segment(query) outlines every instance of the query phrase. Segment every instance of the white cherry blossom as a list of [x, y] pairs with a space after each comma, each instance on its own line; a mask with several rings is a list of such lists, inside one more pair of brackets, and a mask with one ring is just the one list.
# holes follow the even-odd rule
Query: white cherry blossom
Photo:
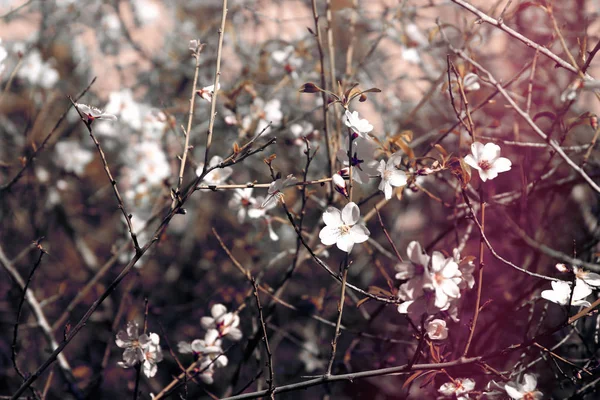
[[296, 178], [290, 173], [285, 179], [279, 178], [272, 182], [269, 187], [267, 196], [263, 202], [260, 208], [272, 208], [279, 201], [283, 198], [283, 194], [282, 190], [287, 187], [294, 186], [296, 182]]
[[388, 161], [381, 160], [377, 170], [379, 172], [381, 179], [379, 186], [379, 190], [383, 191], [387, 200], [391, 199], [393, 190], [393, 187], [400, 187], [406, 185], [407, 181], [407, 177], [405, 172], [400, 170], [396, 168], [395, 163], [395, 158], [391, 156]]
[[[211, 102], [215, 91], [214, 90], [214, 84], [205, 87], [197, 91], [197, 93], [200, 97], [208, 102]], [[220, 82], [217, 87], [217, 92], [221, 87]]]
[[497, 177], [499, 173], [510, 171], [512, 163], [508, 158], [500, 157], [500, 147], [493, 143], [488, 143], [484, 145], [479, 142], [474, 142], [471, 146], [472, 154], [465, 156], [464, 161], [473, 168], [479, 171], [479, 174], [482, 181], [491, 180]]
[[164, 358], [159, 344], [160, 340], [159, 335], [152, 333], [139, 335], [139, 328], [136, 321], [128, 322], [126, 331], [119, 331], [116, 337], [116, 343], [118, 347], [125, 349], [123, 356], [123, 361], [117, 364], [124, 368], [129, 368], [134, 366], [139, 363], [142, 363], [142, 370], [147, 377], [153, 377], [157, 371], [157, 364]]
[[257, 198], [252, 197], [253, 190], [252, 186], [247, 188], [240, 188], [234, 190], [232, 199], [230, 200], [228, 205], [233, 211], [237, 211], [237, 218], [239, 223], [243, 223], [247, 217], [251, 219], [256, 219], [264, 216], [267, 210], [275, 206], [275, 203], [271, 203], [269, 208], [261, 208], [261, 205], [264, 200], [264, 198], [260, 196], [256, 197]]
[[358, 223], [360, 216], [360, 212], [359, 207], [353, 202], [349, 202], [342, 211], [334, 207], [329, 207], [323, 215], [323, 219], [326, 225], [320, 232], [319, 237], [324, 245], [331, 245], [336, 244], [340, 250], [350, 253], [355, 243], [364, 243], [368, 238], [370, 233], [364, 224]]
[[445, 258], [442, 253], [435, 251], [432, 255], [430, 271], [431, 284], [435, 291], [435, 306], [441, 309], [447, 309], [451, 300], [456, 299], [460, 297], [460, 290], [459, 285], [462, 279], [462, 275], [457, 263], [451, 258]]
[[118, 119], [114, 114], [109, 114], [99, 109], [85, 104], [75, 103], [75, 105], [80, 112], [87, 118], [88, 123], [94, 122], [92, 121], [97, 120], [112, 120], [114, 121]]
[[242, 331], [238, 328], [240, 321], [240, 319], [237, 313], [227, 312], [227, 308], [221, 304], [214, 304], [211, 309], [211, 317], [206, 316], [201, 318], [201, 323], [204, 328], [208, 330], [213, 329], [217, 331], [220, 338], [227, 337], [235, 341], [242, 339]]
[[373, 126], [369, 122], [368, 120], [360, 118], [357, 111], [350, 112], [350, 111], [346, 109], [345, 114], [343, 119], [346, 126], [350, 128], [356, 135], [361, 137], [365, 139], [369, 139], [368, 134], [370, 132], [373, 130]]
[[468, 378], [457, 378], [452, 381], [445, 383], [438, 389], [438, 392], [448, 397], [452, 397], [456, 396], [457, 400], [460, 399], [464, 399], [467, 397], [461, 397], [461, 395], [465, 394], [471, 391], [475, 388], [475, 380]]
[[411, 241], [407, 247], [407, 255], [410, 262], [404, 262], [399, 264], [395, 267], [397, 274], [395, 275], [396, 279], [404, 280], [413, 278], [415, 276], [422, 276], [429, 263], [430, 257], [423, 250], [419, 242], [415, 241]]
[[584, 270], [575, 266], [574, 265], [573, 270], [577, 279], [582, 281], [589, 286], [595, 288], [600, 288], [600, 274]]
[[337, 151], [337, 159], [345, 167], [338, 173], [343, 176], [348, 176], [349, 173], [348, 168], [351, 162], [352, 168], [352, 179], [358, 183], [365, 184], [369, 182], [371, 176], [375, 176], [378, 175], [377, 168], [377, 161], [373, 159], [373, 155], [375, 147], [371, 141], [360, 138], [358, 138], [352, 142], [352, 157], [348, 157], [348, 146], [347, 141], [344, 141], [341, 148]]
[[445, 340], [448, 336], [448, 330], [446, 325], [446, 321], [439, 319], [433, 319], [427, 323], [426, 328], [426, 332], [430, 339], [435, 340]]
[[506, 384], [505, 384], [504, 388], [511, 399], [516, 400], [541, 400], [544, 394], [536, 389], [537, 385], [537, 380], [535, 376], [531, 374], [524, 374], [523, 379], [523, 383], [513, 382], [512, 381]]
[[[572, 306], [588, 306], [591, 304], [584, 299], [592, 293], [591, 287], [583, 281], [579, 279], [577, 279], [573, 290], [570, 282], [558, 281], [551, 281], [552, 290], [545, 290], [541, 292], [541, 297], [549, 301], [562, 305], [568, 305], [570, 297]], [[571, 297], [571, 290], [573, 292]]]

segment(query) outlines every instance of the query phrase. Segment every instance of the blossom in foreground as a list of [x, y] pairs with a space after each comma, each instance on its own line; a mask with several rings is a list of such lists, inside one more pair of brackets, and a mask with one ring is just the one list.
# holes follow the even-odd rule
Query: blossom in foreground
[[567, 304], [571, 298], [571, 306], [590, 306], [590, 303], [584, 299], [592, 293], [591, 287], [583, 281], [579, 279], [576, 279], [575, 288], [571, 290], [572, 286], [570, 282], [558, 281], [551, 281], [552, 290], [545, 290], [541, 292], [541, 297], [549, 301], [562, 305], [567, 305]]
[[242, 339], [242, 331], [238, 328], [240, 321], [240, 319], [237, 313], [227, 312], [227, 308], [221, 304], [214, 304], [211, 309], [211, 317], [206, 316], [201, 318], [202, 327], [208, 330], [213, 329], [217, 331], [219, 338], [227, 337], [235, 341]]
[[[207, 86], [197, 91], [197, 93], [200, 97], [208, 102], [211, 102], [215, 91], [214, 90], [214, 83], [213, 85]], [[217, 92], [221, 87], [220, 82], [217, 87]]]
[[[218, 185], [223, 183], [230, 177], [233, 172], [233, 168], [229, 166], [220, 168], [218, 166], [223, 162], [223, 158], [219, 156], [213, 156], [209, 163], [209, 168], [218, 167], [214, 169], [207, 173], [202, 181], [208, 185]], [[201, 163], [196, 170], [196, 175], [201, 176], [204, 167], [204, 163]]]
[[473, 168], [479, 171], [480, 178], [484, 182], [489, 179], [493, 179], [497, 177], [499, 173], [510, 171], [512, 163], [508, 158], [500, 157], [500, 147], [493, 143], [483, 144], [479, 142], [474, 142], [471, 146], [472, 154], [465, 156], [464, 161]]
[[114, 121], [118, 119], [115, 115], [106, 113], [99, 109], [85, 104], [75, 103], [76, 108], [87, 118], [87, 122], [90, 123], [97, 119], [108, 120], [112, 120]]
[[196, 339], [190, 343], [184, 341], [178, 342], [178, 348], [179, 352], [184, 354], [191, 353], [198, 357], [206, 357], [212, 361], [214, 360], [215, 367], [225, 367], [228, 363], [228, 358], [223, 354], [222, 341], [219, 337], [219, 332], [215, 329], [209, 329], [206, 333], [204, 339]]
[[462, 395], [467, 393], [471, 391], [475, 388], [475, 380], [468, 378], [457, 378], [452, 381], [445, 383], [438, 389], [438, 392], [445, 396], [450, 397], [456, 396], [456, 399], [466, 399], [467, 397]]
[[294, 186], [296, 183], [296, 178], [290, 173], [285, 179], [279, 178], [272, 182], [269, 187], [267, 196], [263, 202], [260, 208], [270, 208], [283, 198], [282, 190], [289, 186]]
[[357, 111], [350, 112], [349, 110], [345, 110], [345, 115], [343, 119], [346, 126], [350, 128], [356, 135], [361, 137], [365, 139], [369, 139], [368, 134], [370, 132], [373, 130], [373, 126], [372, 126], [367, 119], [361, 119], [359, 116]]
[[431, 285], [435, 291], [435, 306], [441, 309], [447, 309], [451, 300], [456, 299], [460, 297], [460, 290], [459, 285], [462, 279], [462, 275], [457, 263], [451, 258], [445, 258], [441, 252], [435, 251], [432, 255], [430, 271]]
[[426, 332], [430, 339], [435, 340], [445, 340], [448, 336], [448, 329], [446, 325], [446, 321], [439, 319], [433, 319], [427, 323]]
[[573, 271], [577, 279], [582, 281], [586, 284], [591, 287], [596, 288], [600, 287], [600, 274], [594, 273], [595, 272], [586, 271], [580, 268], [574, 266]]
[[334, 207], [329, 207], [322, 216], [326, 226], [319, 232], [319, 237], [324, 245], [331, 245], [336, 244], [340, 250], [350, 253], [355, 243], [364, 243], [368, 238], [370, 233], [364, 224], [358, 223], [360, 216], [360, 212], [359, 207], [353, 202], [349, 202], [342, 211]]
[[524, 382], [521, 384], [517, 382], [512, 382], [506, 383], [504, 387], [507, 393], [511, 399], [516, 400], [537, 400], [542, 399], [543, 394], [539, 391], [535, 390], [537, 385], [537, 380], [535, 376], [530, 374], [524, 374], [523, 379]]
[[407, 177], [405, 172], [400, 170], [395, 167], [394, 157], [390, 157], [388, 161], [381, 160], [377, 170], [379, 172], [381, 179], [379, 186], [379, 190], [383, 191], [387, 200], [391, 199], [392, 195], [393, 187], [400, 187], [406, 185], [407, 181]]
[[164, 358], [159, 343], [160, 339], [158, 335], [153, 333], [138, 335], [139, 329], [137, 322], [132, 321], [128, 322], [126, 331], [119, 331], [116, 337], [116, 343], [118, 347], [125, 349], [123, 356], [123, 361], [117, 364], [124, 368], [130, 368], [141, 362], [144, 374], [149, 378], [154, 376], [157, 371], [157, 364]]

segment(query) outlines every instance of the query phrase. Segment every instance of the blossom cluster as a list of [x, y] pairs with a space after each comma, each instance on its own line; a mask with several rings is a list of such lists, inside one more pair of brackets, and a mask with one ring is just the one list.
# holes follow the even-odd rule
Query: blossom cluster
[[400, 263], [396, 267], [396, 278], [405, 282], [399, 286], [398, 297], [404, 301], [398, 306], [398, 313], [407, 314], [418, 324], [424, 314], [430, 319], [436, 314], [444, 312], [454, 320], [458, 321], [458, 301], [461, 296], [461, 290], [471, 289], [475, 283], [473, 275], [474, 265], [470, 258], [461, 259], [459, 252], [454, 250], [453, 257], [447, 257], [438, 251], [434, 251], [431, 256], [425, 253], [418, 242], [412, 240], [407, 247], [407, 252], [409, 261]]
[[226, 338], [235, 341], [239, 341], [243, 335], [239, 328], [240, 320], [238, 313], [228, 312], [226, 307], [221, 304], [214, 304], [211, 309], [211, 316], [202, 317], [201, 324], [206, 331], [205, 335], [203, 339], [196, 339], [191, 342], [182, 341], [178, 343], [178, 349], [180, 353], [193, 355], [197, 365], [198, 376], [205, 384], [213, 384], [215, 369], [227, 366], [228, 362], [228, 358], [224, 353], [222, 346], [222, 341]]
[[155, 376], [158, 369], [157, 364], [162, 361], [163, 357], [162, 351], [159, 344], [160, 340], [159, 336], [155, 333], [151, 333], [139, 335], [139, 327], [137, 321], [131, 321], [127, 323], [127, 327], [125, 331], [119, 331], [116, 336], [116, 343], [118, 347], [125, 349], [123, 356], [123, 360], [117, 364], [124, 368], [129, 368], [141, 364], [143, 373], [150, 378]]

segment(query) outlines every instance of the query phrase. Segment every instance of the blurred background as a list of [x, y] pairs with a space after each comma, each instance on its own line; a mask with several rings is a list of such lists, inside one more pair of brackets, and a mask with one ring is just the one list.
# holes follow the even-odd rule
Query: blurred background
[[[440, 154], [430, 147], [437, 142], [448, 152], [461, 157], [469, 153], [470, 136], [458, 122], [448, 91], [448, 54], [461, 77], [479, 75], [467, 95], [480, 141], [498, 143], [514, 167], [487, 186], [486, 233], [498, 254], [527, 270], [561, 278], [553, 259], [523, 237], [589, 262], [598, 262], [598, 194], [546, 146], [501, 96], [489, 98], [496, 91], [483, 74], [450, 52], [446, 39], [490, 71], [538, 124], [597, 182], [600, 156], [590, 145], [597, 130], [593, 122], [600, 105], [594, 93], [577, 87], [577, 76], [451, 1], [316, 1], [325, 63], [320, 62], [312, 4], [308, 1], [229, 1], [222, 58], [219, 96], [211, 155], [229, 156], [235, 143], [241, 146], [270, 124], [259, 143], [276, 136], [276, 144], [236, 165], [223, 183], [272, 182], [265, 158], [275, 153], [274, 172], [302, 179], [307, 142], [316, 154], [307, 173], [307, 180], [329, 178], [321, 95], [298, 93], [304, 82], [320, 84], [322, 71], [330, 90], [338, 92], [332, 80], [382, 89], [350, 107], [372, 123], [381, 148], [374, 154], [379, 157], [403, 150], [405, 168], [428, 167]], [[206, 44], [199, 57], [198, 89], [213, 85], [222, 1], [85, 0], [9, 1], [0, 1], [0, 259], [4, 267], [0, 284], [0, 395], [11, 395], [22, 383], [11, 362], [14, 323], [22, 292], [14, 277], [14, 270], [25, 280], [41, 255], [35, 243], [47, 250], [30, 283], [58, 343], [135, 254], [127, 229], [96, 147], [66, 96], [76, 97], [92, 84], [79, 102], [96, 106], [118, 117], [117, 122], [96, 120], [93, 127], [142, 243], [146, 243], [171, 204], [171, 190], [177, 183], [195, 69], [188, 42], [195, 38]], [[298, 246], [296, 234], [279, 206], [254, 219], [240, 214], [232, 190], [197, 191], [155, 244], [64, 351], [72, 377], [51, 366], [35, 385], [41, 391], [48, 382], [47, 399], [132, 397], [135, 372], [118, 367], [122, 354], [113, 336], [131, 320], [144, 321], [144, 298], [149, 299], [148, 330], [160, 334], [165, 358], [154, 378], [141, 381], [142, 398], [161, 391], [181, 369], [169, 350], [177, 351], [177, 343], [204, 337], [200, 321], [217, 302], [239, 311], [243, 340], [224, 344], [230, 365], [215, 372], [213, 385], [189, 383], [185, 397], [216, 398], [266, 388], [265, 356], [256, 340], [261, 334], [251, 285], [228, 257], [213, 234], [213, 227], [239, 262], [266, 287], [278, 292], [288, 306], [260, 297], [270, 314], [268, 328], [277, 385], [298, 382], [301, 376], [322, 374], [329, 358], [333, 327], [317, 319], [336, 321], [340, 286]], [[378, 181], [356, 186], [354, 196], [372, 234], [369, 242], [354, 249], [348, 281], [366, 290], [396, 293], [395, 267], [398, 262], [373, 210], [374, 204], [401, 255], [412, 240], [450, 256], [458, 246], [463, 256], [477, 256], [480, 235], [467, 215], [455, 177], [444, 171], [418, 178], [388, 202], [377, 188]], [[520, 342], [565, 320], [565, 310], [538, 298], [541, 288], [549, 289], [548, 282], [523, 275], [487, 254], [481, 315], [471, 354], [479, 355]], [[599, 1], [566, 2], [476, 1], [472, 4], [568, 61], [561, 39], [581, 67], [600, 38]], [[362, 295], [348, 293], [334, 374], [402, 365], [411, 359], [418, 344], [413, 328], [394, 306], [369, 302], [357, 307]], [[566, 364], [533, 348], [494, 359], [493, 368], [510, 373], [523, 367], [539, 376], [539, 389], [558, 398], [597, 398], [593, 383], [598, 370], [597, 316], [582, 320], [575, 331], [559, 331], [541, 343], [577, 365]], [[384, 376], [311, 388], [276, 396], [280, 398], [386, 399], [433, 398], [446, 378], [442, 374], [426, 386], [421, 379], [403, 387], [407, 376]], [[26, 303], [20, 318], [17, 361], [22, 370], [31, 373], [48, 357], [50, 345]], [[336, 248], [324, 249], [317, 238], [328, 196], [328, 185], [308, 186], [303, 228], [314, 247], [335, 271], [345, 259]], [[196, 95], [190, 154], [183, 182], [191, 183], [204, 156], [211, 103]], [[476, 293], [466, 292], [456, 322], [449, 321], [450, 337], [440, 351], [450, 357], [466, 341]], [[494, 375], [470, 365], [452, 376], [474, 378], [481, 392]], [[294, 213], [302, 211], [301, 191], [288, 188], [284, 200]], [[340, 132], [342, 107], [330, 105], [331, 131]], [[600, 77], [600, 61], [593, 60], [586, 72]], [[476, 194], [482, 182], [473, 173], [472, 190]], [[184, 366], [191, 364], [191, 356], [176, 354]], [[266, 188], [255, 188], [252, 196], [266, 196]], [[337, 193], [333, 203], [341, 209], [342, 199]], [[551, 6], [560, 37], [548, 12]], [[462, 113], [460, 95], [453, 98]], [[580, 374], [583, 366], [594, 374]], [[294, 264], [293, 276], [284, 279]]]

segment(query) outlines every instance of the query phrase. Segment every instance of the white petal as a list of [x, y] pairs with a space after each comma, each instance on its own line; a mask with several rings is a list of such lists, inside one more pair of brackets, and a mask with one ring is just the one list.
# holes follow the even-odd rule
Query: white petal
[[522, 386], [523, 391], [527, 392], [534, 391], [536, 388], [537, 384], [537, 380], [535, 376], [531, 374], [524, 374], [524, 382]]
[[517, 385], [513, 382], [508, 382], [504, 387], [507, 393], [511, 398], [515, 400], [522, 399], [523, 395], [524, 394], [520, 392], [516, 386]]
[[473, 156], [472, 155], [468, 155], [464, 157], [464, 159], [465, 163], [469, 165], [471, 167], [477, 170], [480, 170], [480, 168], [477, 162]]
[[350, 235], [346, 234], [347, 235], [341, 235], [338, 239], [336, 244], [339, 249], [348, 253], [350, 253], [353, 247], [354, 243]]
[[362, 224], [357, 224], [351, 228], [349, 234], [351, 238], [354, 243], [362, 243], [368, 240], [368, 239], [370, 235], [370, 231]]
[[211, 314], [214, 319], [218, 321], [221, 318], [227, 313], [227, 308], [222, 304], [216, 304], [211, 307]]
[[[390, 200], [392, 196], [393, 189], [391, 184], [386, 180], [382, 180], [379, 188], [381, 190], [383, 190], [385, 197], [386, 200]], [[383, 189], [380, 187], [383, 186]]]
[[407, 177], [405, 172], [403, 171], [398, 170], [394, 170], [389, 178], [389, 183], [393, 186], [398, 187], [406, 185], [407, 181]]
[[342, 211], [342, 220], [344, 224], [349, 225], [353, 225], [357, 223], [360, 217], [360, 210], [358, 206], [353, 202], [351, 202], [346, 205]]
[[481, 159], [491, 162], [495, 161], [496, 159], [500, 157], [501, 148], [497, 145], [494, 143], [489, 142], [485, 145], [481, 154]]
[[339, 227], [343, 225], [342, 214], [337, 208], [333, 207], [328, 207], [326, 211], [324, 212], [323, 216], [323, 220], [325, 224], [329, 227], [335, 228]]
[[494, 162], [493, 167], [498, 173], [505, 172], [510, 170], [512, 165], [511, 161], [507, 158], [503, 157], [500, 157]]
[[482, 143], [478, 142], [473, 142], [471, 145], [471, 151], [474, 158], [477, 161], [481, 160], [484, 149], [484, 145]]
[[319, 233], [319, 237], [321, 241], [324, 245], [331, 245], [336, 244], [340, 236], [341, 236], [340, 231], [338, 227], [325, 226]]
[[201, 324], [204, 329], [210, 329], [212, 326], [214, 329], [215, 323], [214, 318], [206, 316], [201, 318]]

